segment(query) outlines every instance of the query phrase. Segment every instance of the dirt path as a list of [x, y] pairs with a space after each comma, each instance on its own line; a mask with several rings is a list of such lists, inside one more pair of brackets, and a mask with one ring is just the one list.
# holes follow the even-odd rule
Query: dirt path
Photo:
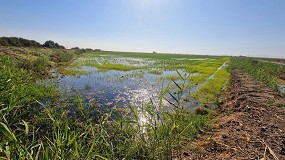
[[209, 132], [202, 134], [192, 145], [193, 149], [185, 152], [181, 159], [205, 159], [209, 160], [224, 159], [247, 159], [274, 159], [285, 160], [285, 107], [279, 107], [281, 106], [285, 106], [285, 98], [278, 93], [269, 88], [263, 84], [257, 81], [248, 75], [239, 71], [233, 72], [232, 79], [231, 90], [226, 97], [223, 105], [218, 110], [220, 118], [215, 124], [214, 128]]

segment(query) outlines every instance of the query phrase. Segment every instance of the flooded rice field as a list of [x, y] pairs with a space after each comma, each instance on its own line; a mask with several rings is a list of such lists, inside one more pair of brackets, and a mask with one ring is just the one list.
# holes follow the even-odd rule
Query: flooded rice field
[[[197, 71], [191, 73], [181, 66], [187, 59], [185, 58], [180, 58], [165, 60], [162, 63], [156, 59], [135, 57], [122, 57], [114, 55], [100, 55], [95, 57], [90, 56], [82, 57], [76, 60], [69, 68], [79, 73], [72, 75], [61, 75], [54, 79], [58, 88], [68, 96], [81, 95], [86, 103], [93, 103], [100, 107], [112, 108], [114, 107], [139, 106], [150, 102], [158, 105], [160, 96], [162, 92], [162, 87], [168, 87], [168, 92], [165, 92], [163, 102], [162, 100], [163, 106], [167, 106], [171, 103], [175, 103], [177, 98], [181, 98], [183, 105], [191, 109], [195, 108], [201, 103], [197, 100], [193, 99], [189, 95], [197, 90], [210, 79], [214, 79], [214, 74], [219, 70], [225, 66], [224, 62], [213, 70], [216, 72], [211, 73], [202, 82], [193, 85], [189, 79], [199, 76], [201, 74]], [[114, 68], [104, 69], [99, 67], [107, 64], [110, 65], [121, 65], [129, 67], [138, 67], [128, 70]], [[198, 61], [205, 62], [215, 60], [210, 58], [189, 58], [189, 64], [193, 61]], [[178, 69], [173, 66], [172, 70], [165, 67], [161, 67], [161, 64], [167, 65], [173, 65], [180, 66]], [[179, 93], [177, 85], [184, 86], [183, 92]], [[83, 72], [87, 74], [78, 74]], [[156, 64], [160, 64], [158, 68]], [[184, 80], [181, 78], [186, 77]]]
[[109, 106], [122, 106], [126, 105], [137, 104], [147, 101], [151, 98], [157, 97], [160, 91], [161, 83], [158, 83], [159, 80], [157, 75], [145, 73], [145, 71], [120, 71], [112, 70], [101, 72], [97, 69], [93, 67], [82, 67], [82, 70], [92, 71], [89, 75], [66, 76], [57, 80], [59, 88], [66, 91], [69, 95], [78, 93], [82, 95], [90, 102], [94, 102], [100, 105]]
[[[163, 86], [167, 86], [170, 82], [169, 80], [165, 80], [164, 77], [171, 76], [177, 76], [177, 71], [163, 71], [160, 75], [149, 73], [143, 70], [123, 71], [112, 70], [101, 72], [97, 68], [84, 66], [80, 69], [88, 72], [89, 70], [90, 74], [84, 75], [68, 76], [64, 76], [57, 79], [57, 85], [61, 91], [63, 91], [69, 96], [78, 94], [82, 95], [87, 102], [95, 103], [99, 106], [111, 108], [115, 106], [121, 107], [134, 105], [139, 106], [143, 103], [148, 103], [151, 101], [157, 103]], [[198, 85], [186, 93], [192, 92], [196, 90]], [[164, 100], [164, 105], [167, 105], [169, 103]], [[184, 73], [180, 69], [179, 72]], [[192, 76], [198, 75], [196, 74], [190, 75]]]

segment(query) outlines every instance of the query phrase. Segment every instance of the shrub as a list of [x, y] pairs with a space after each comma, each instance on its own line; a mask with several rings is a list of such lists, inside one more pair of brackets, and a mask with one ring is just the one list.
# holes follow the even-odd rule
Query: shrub
[[51, 60], [55, 62], [67, 62], [73, 59], [74, 57], [74, 53], [71, 53], [63, 51], [55, 51], [55, 52], [51, 54]]
[[65, 47], [61, 45], [59, 45], [59, 44], [54, 42], [50, 40], [48, 41], [46, 41], [43, 45], [43, 47], [49, 48], [60, 49], [65, 49]]
[[42, 72], [46, 70], [49, 64], [47, 59], [43, 57], [39, 57], [34, 61], [32, 62], [33, 70], [37, 72]]

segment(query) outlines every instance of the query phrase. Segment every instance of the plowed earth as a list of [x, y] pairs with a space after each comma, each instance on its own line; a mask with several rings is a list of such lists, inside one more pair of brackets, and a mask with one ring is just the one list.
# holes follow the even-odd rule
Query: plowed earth
[[177, 159], [203, 159], [212, 160], [223, 159], [238, 160], [261, 159], [265, 160], [274, 159], [285, 160], [285, 98], [262, 83], [257, 81], [249, 75], [239, 71], [235, 71], [232, 75], [231, 88], [226, 96], [223, 104], [217, 109], [219, 118], [215, 123], [213, 128], [208, 132], [201, 134], [192, 144], [192, 150], [187, 150]]

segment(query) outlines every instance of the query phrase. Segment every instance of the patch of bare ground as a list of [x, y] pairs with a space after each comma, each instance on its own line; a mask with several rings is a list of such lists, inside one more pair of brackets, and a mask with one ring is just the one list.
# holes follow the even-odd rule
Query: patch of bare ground
[[257, 81], [252, 77], [247, 74], [240, 71], [234, 71], [232, 75], [231, 89], [226, 96], [223, 104], [217, 109], [220, 118], [216, 121], [214, 126], [211, 130], [200, 135], [191, 145], [192, 149], [188, 150], [184, 149], [184, 153], [177, 159], [205, 159], [210, 160], [225, 159], [238, 160], [259, 159], [268, 160], [274, 159], [285, 160], [285, 98], [262, 83]]

